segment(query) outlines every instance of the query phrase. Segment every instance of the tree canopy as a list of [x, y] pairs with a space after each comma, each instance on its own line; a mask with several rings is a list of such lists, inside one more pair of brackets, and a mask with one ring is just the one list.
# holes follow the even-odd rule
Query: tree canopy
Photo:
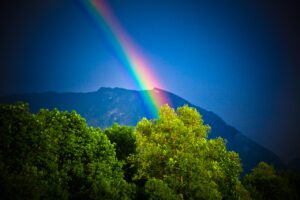
[[42, 109], [37, 113], [31, 113], [27, 104], [20, 103], [12, 105], [0, 105], [0, 199], [162, 199], [166, 200], [187, 199], [299, 199], [298, 187], [300, 182], [299, 176], [285, 172], [278, 172], [271, 166], [265, 163], [261, 163], [250, 173], [241, 179], [242, 166], [238, 154], [226, 149], [226, 143], [222, 138], [208, 139], [210, 127], [205, 124], [201, 116], [196, 109], [184, 106], [175, 110], [167, 105], [160, 108], [158, 119], [149, 120], [144, 118], [135, 127], [119, 126], [117, 123], [103, 131], [99, 128], [89, 127], [84, 119], [74, 111], [70, 112]]
[[32, 199], [40, 199], [44, 198], [55, 199], [68, 199], [81, 198], [104, 199], [116, 199], [129, 197], [130, 187], [123, 178], [122, 163], [117, 159], [114, 147], [103, 132], [97, 128], [88, 127], [84, 119], [75, 112], [69, 113], [56, 110], [51, 111], [43, 109], [37, 114], [32, 114], [28, 112], [28, 105], [24, 104], [18, 104], [14, 105], [5, 105], [0, 107], [0, 130], [1, 144], [0, 148], [1, 194], [4, 198], [13, 199], [23, 198]]
[[[271, 166], [264, 162], [261, 162], [253, 169], [251, 173], [247, 174], [243, 179], [243, 182], [248, 191], [250, 192], [253, 199], [262, 200], [266, 200], [295, 199], [300, 199], [299, 192], [299, 186], [300, 180], [298, 175], [287, 172], [283, 173], [279, 173]], [[295, 180], [295, 183], [291, 182]], [[298, 188], [295, 187], [297, 184]], [[288, 176], [293, 175], [290, 177]]]
[[208, 140], [207, 137], [210, 127], [204, 124], [201, 115], [193, 108], [186, 106], [177, 109], [177, 112], [173, 109], [166, 105], [160, 109], [158, 120], [150, 120], [144, 119], [139, 122], [136, 128], [137, 136], [137, 153], [132, 156], [132, 161], [138, 170], [135, 179], [140, 179], [151, 180], [151, 185], [156, 184], [165, 184], [165, 188], [181, 198], [188, 199], [220, 199], [224, 198], [233, 199], [238, 199], [240, 195], [238, 188], [242, 187], [239, 179], [239, 175], [242, 169], [238, 155], [236, 153], [226, 150], [225, 143], [221, 138]]

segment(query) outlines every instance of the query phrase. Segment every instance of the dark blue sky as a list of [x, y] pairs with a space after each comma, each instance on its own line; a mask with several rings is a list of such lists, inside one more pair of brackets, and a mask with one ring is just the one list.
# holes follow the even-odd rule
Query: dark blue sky
[[[300, 103], [300, 51], [299, 8], [293, 1], [224, 1], [134, 0], [110, 0], [109, 4], [123, 27], [151, 62], [156, 73], [165, 84], [165, 89], [174, 93], [201, 107], [215, 112], [228, 123], [236, 127], [251, 138], [270, 149], [285, 159], [299, 157]], [[0, 74], [0, 95], [16, 93], [50, 91], [93, 91], [103, 86], [135, 89], [131, 78], [119, 61], [113, 47], [101, 30], [81, 7], [78, 1], [64, 0], [36, 0], [20, 1], [13, 0], [5, 4], [1, 3]]]

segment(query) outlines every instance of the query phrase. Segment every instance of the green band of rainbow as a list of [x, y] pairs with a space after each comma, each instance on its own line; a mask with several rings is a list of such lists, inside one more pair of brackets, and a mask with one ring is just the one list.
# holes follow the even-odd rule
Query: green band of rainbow
[[162, 86], [156, 75], [153, 72], [151, 67], [144, 57], [142, 56], [141, 52], [138, 48], [124, 31], [120, 25], [107, 4], [104, 0], [81, 0], [82, 4], [88, 11], [96, 21], [97, 23], [104, 32], [107, 38], [117, 52], [118, 57], [119, 56], [130, 75], [133, 79], [136, 85], [139, 89], [144, 90], [142, 93], [142, 97], [144, 102], [147, 106], [150, 113], [152, 117], [157, 117], [158, 108], [164, 104], [168, 103], [168, 99], [166, 95], [158, 90], [149, 90], [155, 87], [162, 88]]

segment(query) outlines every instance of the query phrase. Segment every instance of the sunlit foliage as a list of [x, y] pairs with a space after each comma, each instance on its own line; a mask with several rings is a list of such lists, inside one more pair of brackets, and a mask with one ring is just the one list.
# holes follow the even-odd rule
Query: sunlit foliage
[[[138, 170], [135, 179], [143, 179], [152, 181], [152, 185], [157, 184], [165, 184], [164, 188], [185, 199], [239, 199], [240, 193], [237, 188], [242, 186], [239, 181], [239, 175], [242, 169], [239, 158], [237, 154], [226, 150], [224, 141], [220, 138], [213, 140], [207, 140], [207, 134], [209, 133], [210, 127], [204, 124], [201, 116], [195, 109], [185, 106], [177, 109], [177, 112], [166, 105], [160, 109], [159, 115], [159, 119], [150, 121], [146, 119], [141, 120], [136, 127], [137, 137], [137, 153], [132, 157], [132, 161]], [[160, 187], [152, 187], [152, 191], [156, 188]], [[155, 180], [160, 180], [164, 182], [153, 181]]]
[[222, 138], [208, 139], [210, 127], [205, 124], [201, 116], [196, 109], [184, 106], [175, 110], [166, 105], [160, 109], [158, 119], [148, 120], [144, 118], [134, 127], [121, 126], [115, 124], [102, 132], [99, 128], [89, 127], [83, 118], [74, 111], [70, 113], [53, 110], [41, 109], [37, 114], [30, 113], [27, 104], [19, 103], [14, 105], [0, 105], [0, 199], [159, 199], [166, 200], [189, 199], [237, 199], [241, 200], [256, 199], [299, 199], [299, 176], [289, 172], [278, 172], [271, 166], [262, 162], [240, 181], [241, 163], [238, 154], [226, 149], [226, 144]]
[[46, 198], [53, 199], [66, 199], [81, 198], [104, 199], [116, 199], [129, 197], [131, 187], [127, 184], [123, 178], [122, 164], [118, 160], [113, 146], [105, 135], [97, 128], [88, 127], [84, 119], [74, 112], [70, 113], [55, 110], [51, 111], [42, 109], [38, 114], [32, 114], [28, 112], [28, 106], [24, 104], [18, 104], [14, 105], [2, 105], [0, 108], [0, 135], [1, 139], [0, 148], [0, 153], [1, 189], [1, 197], [9, 199], [42, 199]]

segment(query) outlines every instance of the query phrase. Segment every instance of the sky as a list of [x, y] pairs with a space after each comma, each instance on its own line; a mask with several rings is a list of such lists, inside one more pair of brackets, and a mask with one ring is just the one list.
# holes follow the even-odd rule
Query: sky
[[[295, 1], [264, 1], [256, 0], [234, 1], [150, 0], [108, 0], [109, 5], [119, 23], [139, 48], [140, 52], [151, 64], [152, 69], [163, 84], [163, 89], [176, 94], [196, 105], [216, 113], [227, 122], [255, 141], [276, 153], [286, 162], [300, 156], [300, 91], [300, 34], [299, 7]], [[101, 28], [83, 7], [79, 0], [13, 0], [1, 3], [0, 10], [0, 73], [0, 95], [21, 93], [51, 91], [64, 92], [70, 91], [77, 92], [95, 91], [100, 87], [120, 87], [130, 89], [137, 89], [130, 75], [120, 61], [119, 56]]]

